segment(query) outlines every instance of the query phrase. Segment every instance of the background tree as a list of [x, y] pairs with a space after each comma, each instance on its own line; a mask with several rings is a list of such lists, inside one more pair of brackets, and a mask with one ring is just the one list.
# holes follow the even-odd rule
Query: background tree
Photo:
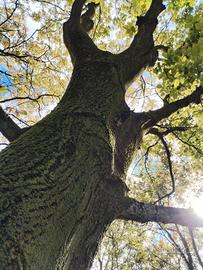
[[[104, 269], [153, 268], [177, 269], [183, 265], [192, 270], [198, 263], [202, 268], [202, 262], [194, 236], [193, 227], [203, 227], [203, 221], [190, 210], [165, 206], [183, 203], [185, 192], [191, 183], [191, 175], [201, 181], [202, 159], [202, 115], [201, 96], [203, 92], [201, 85], [202, 67], [202, 6], [194, 1], [179, 1], [167, 4], [167, 11], [162, 12], [165, 8], [161, 1], [137, 1], [109, 3], [99, 1], [85, 5], [85, 0], [76, 0], [69, 14], [69, 2], [44, 1], [17, 2], [3, 3], [1, 7], [1, 90], [0, 131], [11, 143], [1, 154], [1, 205], [0, 264], [2, 269], [90, 269], [99, 242], [107, 228], [114, 219], [132, 220], [142, 223], [153, 221], [160, 223], [172, 223], [189, 226], [190, 243], [180, 227], [151, 227], [155, 233], [147, 235], [145, 226], [139, 226], [140, 234], [136, 229], [125, 222], [118, 225], [121, 230], [120, 242], [118, 228], [117, 235], [108, 231], [114, 249], [110, 261], [106, 259]], [[63, 25], [64, 42], [69, 51], [74, 70], [68, 88], [56, 108], [41, 121], [38, 120], [54, 106], [64, 91], [65, 85], [70, 76], [69, 58], [65, 55], [65, 47], [61, 48], [60, 26], [67, 15], [69, 19]], [[164, 241], [164, 237], [172, 243], [176, 253], [169, 261], [170, 246]], [[148, 68], [136, 83], [132, 84], [135, 77]], [[194, 191], [201, 191], [198, 184], [192, 181]], [[146, 248], [145, 243], [146, 236], [153, 245]], [[139, 242], [132, 240], [132, 232], [138, 237]], [[129, 228], [131, 236], [122, 237]], [[127, 247], [126, 252], [121, 252], [122, 245]], [[99, 258], [100, 270], [103, 266], [101, 258]], [[124, 49], [133, 35], [133, 41]], [[49, 107], [50, 98], [55, 102]], [[161, 14], [158, 28], [157, 17]], [[195, 259], [191, 253], [191, 247], [194, 251]], [[133, 159], [135, 163], [128, 169]], [[34, 27], [28, 28], [32, 21]], [[164, 247], [165, 253], [159, 254]], [[188, 161], [192, 169], [188, 170]], [[125, 102], [125, 95], [130, 109]], [[158, 237], [161, 228], [162, 236]], [[121, 13], [118, 19], [116, 13]], [[136, 101], [141, 98], [141, 103]], [[38, 112], [31, 115], [32, 111]]]

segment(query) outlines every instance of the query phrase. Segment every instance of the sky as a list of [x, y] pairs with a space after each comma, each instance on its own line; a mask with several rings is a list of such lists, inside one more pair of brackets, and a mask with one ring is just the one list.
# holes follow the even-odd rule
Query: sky
[[9, 73], [9, 71], [2, 65], [0, 65], [0, 86], [5, 86], [9, 88], [10, 87], [12, 83], [12, 79], [7, 75], [4, 73]]

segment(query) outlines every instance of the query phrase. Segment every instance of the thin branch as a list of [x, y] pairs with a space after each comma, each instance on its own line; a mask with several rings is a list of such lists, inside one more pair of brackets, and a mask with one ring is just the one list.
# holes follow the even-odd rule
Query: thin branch
[[172, 268], [175, 270], [177, 270], [177, 268], [173, 265], [164, 259], [158, 256], [155, 252], [151, 252], [151, 251], [152, 250], [148, 249], [151, 254], [156, 257], [159, 261], [164, 263], [169, 266], [170, 266], [170, 270]]
[[4, 50], [0, 49], [0, 52], [2, 56], [7, 56], [17, 58], [26, 63], [28, 61], [24, 60], [29, 57], [31, 57], [31, 55], [29, 54], [22, 55], [18, 55], [14, 53], [6, 52]]
[[146, 93], [145, 95], [146, 91], [146, 82], [143, 76], [141, 75], [140, 79], [141, 77], [141, 87], [143, 94], [143, 102], [141, 110], [142, 112], [145, 104]]
[[30, 124], [29, 126], [26, 122], [19, 118], [15, 115], [11, 113], [9, 113], [6, 115], [14, 117], [16, 119], [23, 124], [28, 128], [30, 128]]
[[156, 203], [162, 200], [167, 197], [169, 198], [175, 191], [175, 178], [174, 178], [172, 165], [171, 158], [171, 154], [169, 149], [167, 143], [164, 138], [163, 133], [159, 132], [159, 130], [155, 128], [153, 128], [152, 130], [151, 128], [151, 133], [157, 136], [158, 136], [158, 137], [161, 141], [165, 149], [165, 150], [167, 157], [168, 162], [169, 170], [170, 175], [172, 184], [172, 190], [166, 194], [162, 196], [156, 201], [154, 202]]
[[2, 22], [0, 23], [0, 27], [1, 26], [5, 23], [12, 17], [18, 6], [18, 0], [16, 0], [15, 3], [14, 7], [11, 13], [10, 12], [10, 16], [9, 14], [6, 19]]
[[197, 257], [199, 263], [202, 269], [203, 269], [203, 262], [199, 254], [195, 241], [193, 233], [193, 229], [192, 228], [188, 228], [192, 243], [193, 248]]
[[126, 197], [122, 203], [122, 207], [121, 211], [118, 215], [117, 218], [136, 221], [142, 223], [151, 222], [155, 222], [167, 224], [178, 224], [184, 226], [203, 227], [203, 219], [197, 215], [190, 209], [179, 208], [171, 207], [167, 207], [160, 205], [149, 204], [136, 201], [134, 198]]
[[191, 254], [190, 249], [186, 240], [182, 234], [178, 226], [176, 224], [176, 229], [179, 236], [182, 242], [186, 252], [188, 260], [188, 266], [189, 270], [193, 270], [194, 268], [194, 264], [193, 259]]
[[165, 140], [163, 136], [160, 137], [160, 138], [163, 145], [164, 146], [167, 157], [169, 169], [169, 171], [171, 179], [172, 186], [172, 190], [163, 196], [157, 201], [154, 203], [156, 203], [161, 200], [162, 200], [167, 197], [169, 198], [175, 191], [175, 180], [173, 172], [172, 164], [171, 159], [171, 154], [166, 141]]
[[4, 103], [16, 100], [24, 100], [26, 99], [36, 102], [41, 98], [46, 97], [54, 97], [59, 98], [59, 97], [58, 95], [50, 94], [42, 94], [37, 97], [35, 98], [29, 96], [21, 97], [16, 97], [5, 99], [1, 101], [0, 102], [0, 103]]
[[173, 134], [180, 142], [181, 142], [189, 147], [191, 147], [196, 150], [199, 154], [203, 156], [203, 151], [194, 145], [190, 143], [189, 142], [184, 140], [178, 136], [174, 131]]
[[201, 97], [203, 94], [203, 87], [200, 86], [196, 88], [196, 89], [193, 93], [181, 99], [171, 103], [167, 104], [161, 108], [153, 111], [146, 112], [146, 118], [148, 117], [149, 120], [145, 122], [144, 128], [146, 129], [151, 127], [158, 123], [161, 120], [168, 117], [172, 114], [178, 111], [178, 110], [188, 106], [189, 105], [193, 103], [198, 104], [202, 103], [201, 102]]
[[165, 232], [166, 232], [167, 235], [170, 240], [169, 242], [173, 245], [180, 254], [183, 259], [188, 267], [189, 267], [189, 263], [186, 256], [179, 245], [178, 244], [174, 239], [172, 235], [169, 231], [170, 230], [165, 229], [161, 224], [159, 224], [160, 228]]
[[[154, 182], [155, 179], [154, 178], [150, 173], [148, 169], [147, 162], [148, 162], [148, 158], [151, 147], [152, 148], [158, 144], [159, 140], [159, 139], [152, 145], [151, 145], [148, 147], [146, 152], [144, 156], [145, 156], [144, 164], [146, 172], [153, 186]], [[160, 201], [160, 196], [158, 191], [156, 191], [156, 193]]]
[[6, 146], [10, 144], [7, 143], [0, 143], [1, 146]]
[[15, 77], [9, 73], [5, 71], [0, 70], [0, 74], [1, 73], [5, 75], [11, 77]]
[[35, 30], [30, 36], [25, 39], [21, 40], [20, 42], [15, 44], [15, 45], [10, 46], [10, 44], [8, 47], [4, 48], [3, 52], [4, 51], [6, 54], [6, 50], [10, 50], [15, 48], [21, 46], [21, 45], [26, 43], [33, 38], [35, 34], [42, 31], [47, 29], [48, 28], [52, 28], [50, 27], [51, 23], [47, 24], [49, 25], [44, 25], [40, 27], [41, 28]]
[[44, 3], [51, 5], [59, 9], [63, 12], [65, 12], [65, 10], [58, 5], [55, 4], [48, 1], [42, 0], [36, 0], [37, 2]]
[[95, 38], [96, 33], [101, 20], [101, 16], [102, 12], [101, 10], [101, 6], [99, 6], [99, 15], [97, 23], [95, 27], [93, 35], [92, 36], [93, 41]]
[[[155, 125], [161, 128], [165, 128], [167, 130], [163, 131], [158, 131], [162, 136], [167, 136], [168, 134], [172, 134], [174, 136], [181, 142], [189, 147], [191, 147], [195, 149], [200, 155], [203, 155], [203, 152], [199, 148], [192, 144], [187, 141], [184, 140], [177, 135], [176, 132], [181, 132], [185, 131], [189, 129], [196, 128], [195, 126], [175, 127], [170, 127], [159, 125]], [[146, 133], [148, 134], [152, 134], [156, 135], [157, 133], [157, 129], [156, 128], [152, 128]]]

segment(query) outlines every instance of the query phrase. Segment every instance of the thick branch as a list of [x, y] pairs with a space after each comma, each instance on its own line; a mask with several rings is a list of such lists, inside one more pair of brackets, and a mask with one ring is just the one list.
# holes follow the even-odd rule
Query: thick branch
[[203, 219], [199, 217], [190, 209], [167, 207], [161, 205], [157, 205], [144, 203], [139, 202], [131, 198], [127, 197], [123, 205], [123, 210], [118, 217], [118, 218], [126, 220], [132, 220], [143, 223], [150, 222], [155, 222], [167, 224], [178, 224], [184, 226], [199, 227], [203, 227]]
[[161, 108], [157, 110], [152, 111], [145, 113], [148, 115], [149, 119], [144, 126], [144, 128], [149, 128], [153, 126], [161, 120], [168, 117], [172, 114], [178, 111], [178, 110], [188, 106], [189, 105], [193, 103], [198, 104], [202, 103], [201, 102], [201, 97], [203, 94], [203, 89], [200, 85], [193, 93], [181, 99], [171, 103], [167, 104]]
[[158, 22], [157, 17], [166, 7], [162, 4], [162, 0], [152, 0], [151, 6], [145, 16], [139, 17], [137, 18], [138, 31], [133, 40], [129, 48], [117, 56], [117, 63], [119, 67], [124, 84], [127, 84], [132, 81], [135, 76], [144, 68], [149, 65], [149, 66], [153, 66], [157, 59], [158, 55], [157, 51], [160, 47], [154, 47], [153, 34]]
[[87, 9], [85, 13], [81, 16], [81, 25], [85, 32], [88, 32], [93, 29], [94, 25], [94, 21], [92, 20], [95, 14], [96, 10], [96, 7], [100, 4], [96, 4], [92, 2], [87, 5]]
[[152, 134], [157, 136], [161, 135], [162, 136], [167, 136], [167, 135], [175, 132], [176, 131], [181, 132], [185, 131], [189, 129], [189, 127], [182, 127], [176, 126], [178, 127], [166, 127], [166, 130], [165, 131], [161, 131], [156, 128], [152, 128], [146, 133], [148, 134]]
[[0, 131], [10, 142], [15, 140], [16, 139], [23, 133], [27, 130], [27, 128], [23, 129], [22, 129], [6, 114], [0, 106]]
[[79, 24], [80, 22], [80, 18], [82, 11], [82, 9], [86, 1], [87, 0], [75, 0], [72, 6], [70, 17], [71, 20], [73, 20]]
[[94, 13], [96, 5], [91, 3], [89, 4], [86, 12], [81, 16], [82, 8], [86, 1], [84, 0], [75, 0], [75, 1], [72, 7], [70, 18], [68, 21], [63, 24], [63, 36], [64, 42], [70, 54], [73, 65], [75, 65], [79, 63], [84, 62], [88, 59], [89, 62], [91, 58], [95, 60], [95, 55], [97, 55], [99, 50], [87, 33], [92, 27], [92, 22], [91, 17], [94, 16]]
[[[138, 148], [141, 142], [144, 130], [148, 130], [147, 134], [149, 133], [163, 137], [170, 133], [174, 133], [174, 131], [184, 131], [188, 128], [182, 127], [174, 127], [162, 132], [157, 132], [158, 130], [152, 127], [156, 124], [161, 120], [168, 117], [173, 113], [180, 109], [185, 107], [192, 103], [200, 104], [201, 100], [201, 96], [203, 93], [202, 87], [198, 87], [192, 94], [184, 98], [174, 102], [166, 105], [160, 109], [153, 111], [141, 113], [136, 113], [128, 111], [122, 113], [116, 124], [115, 129], [116, 140], [117, 142], [115, 160], [116, 166], [120, 176], [124, 174], [125, 170], [128, 166], [135, 148]], [[174, 190], [174, 183], [173, 185], [173, 192]]]

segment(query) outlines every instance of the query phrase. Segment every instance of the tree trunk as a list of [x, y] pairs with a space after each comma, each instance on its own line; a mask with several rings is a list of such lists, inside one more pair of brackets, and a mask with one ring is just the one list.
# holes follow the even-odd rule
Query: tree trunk
[[0, 156], [1, 178], [0, 202], [2, 211], [0, 215], [1, 224], [0, 251], [0, 268], [5, 270], [24, 269], [51, 269], [65, 269], [69, 270], [78, 269], [89, 269], [99, 242], [104, 232], [116, 215], [120, 199], [125, 195], [125, 185], [114, 176], [113, 159], [114, 146], [113, 119], [118, 112], [118, 108], [125, 107], [124, 98], [124, 92], [114, 65], [109, 62], [96, 61], [75, 68], [70, 84], [62, 100], [53, 112], [5, 149]]
[[153, 33], [157, 24], [157, 17], [164, 8], [161, 0], [153, 0], [149, 9], [145, 16], [138, 20], [138, 31], [128, 49], [120, 54], [116, 55], [99, 50], [87, 34], [84, 24], [84, 18], [89, 19], [91, 24], [92, 16], [88, 9], [98, 5], [91, 3], [84, 14], [81, 10], [86, 0], [75, 0], [70, 14], [70, 18], [63, 26], [64, 42], [69, 51], [74, 68], [72, 78], [64, 96], [54, 111], [30, 129], [22, 130], [0, 109], [0, 130], [12, 143], [0, 153], [0, 270], [86, 270], [90, 269], [98, 244], [110, 223], [116, 218], [138, 221], [142, 223], [152, 221], [166, 223], [173, 223], [191, 227], [198, 226], [203, 227], [203, 221], [197, 217], [189, 210], [139, 202], [127, 196], [127, 188], [124, 183], [126, 170], [130, 163], [135, 150], [139, 147], [144, 133], [151, 133], [156, 135], [160, 138], [165, 133], [151, 128], [161, 120], [192, 103], [200, 104], [203, 88], [199, 87], [191, 94], [179, 100], [165, 105], [157, 110], [140, 113], [131, 112], [124, 101], [125, 87], [145, 66], [154, 64], [158, 56], [153, 40]]

